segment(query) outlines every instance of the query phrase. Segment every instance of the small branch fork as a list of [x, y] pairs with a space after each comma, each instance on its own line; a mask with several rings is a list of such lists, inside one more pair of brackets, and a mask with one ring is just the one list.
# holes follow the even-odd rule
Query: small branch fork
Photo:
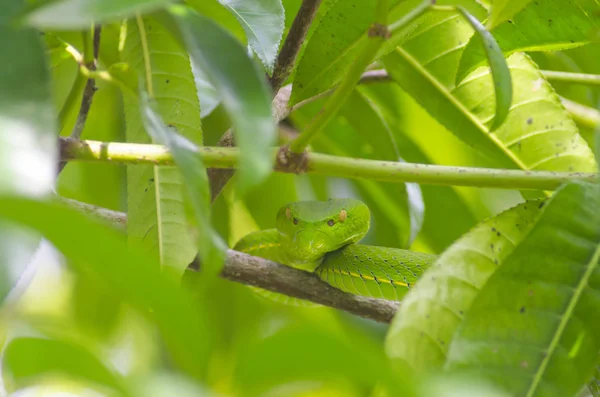
[[[86, 122], [92, 103], [93, 97], [97, 89], [95, 78], [90, 77], [87, 80], [84, 88], [79, 111], [75, 124], [70, 135], [70, 138], [79, 139], [85, 127]], [[88, 38], [89, 34], [84, 34], [84, 49], [83, 58], [78, 61], [80, 69], [83, 67], [90, 71], [96, 71], [100, 45], [101, 29], [100, 25], [94, 25], [93, 32], [92, 43], [91, 47]], [[58, 168], [58, 174], [63, 170], [67, 163], [66, 161], [60, 161]]]

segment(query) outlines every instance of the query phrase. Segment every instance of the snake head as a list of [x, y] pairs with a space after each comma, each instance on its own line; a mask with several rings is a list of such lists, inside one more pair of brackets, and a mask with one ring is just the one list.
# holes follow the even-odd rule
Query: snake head
[[370, 222], [370, 212], [367, 206], [360, 201], [352, 199], [333, 199], [326, 201], [303, 201], [288, 204], [280, 209], [277, 216], [276, 225], [280, 237], [281, 251], [288, 265], [308, 271], [314, 271], [321, 263], [325, 254], [361, 240], [369, 230]]

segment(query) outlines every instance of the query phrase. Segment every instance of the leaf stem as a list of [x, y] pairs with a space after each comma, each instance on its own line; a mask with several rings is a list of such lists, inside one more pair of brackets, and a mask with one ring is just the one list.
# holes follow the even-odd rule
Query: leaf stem
[[561, 97], [561, 101], [567, 110], [571, 115], [576, 122], [582, 126], [592, 129], [594, 129], [600, 126], [600, 112], [598, 110], [570, 100], [565, 98]]
[[[370, 160], [341, 157], [311, 152], [307, 156], [307, 172], [312, 174], [395, 183], [412, 182], [422, 184], [532, 190], [554, 190], [567, 181], [580, 180], [597, 182], [597, 174], [591, 173], [536, 171], [529, 171], [445, 166], [387, 161]], [[146, 163], [158, 165], [173, 165], [173, 159], [166, 147], [160, 145], [121, 143], [76, 140], [67, 138], [60, 138], [61, 160], [66, 161], [71, 160], [131, 164]], [[235, 168], [239, 159], [239, 148], [199, 147], [198, 151], [207, 167], [231, 169]], [[278, 148], [273, 148], [272, 155], [274, 163]], [[275, 168], [280, 172], [292, 172], [288, 170]]]
[[569, 72], [558, 71], [548, 70], [543, 70], [542, 72], [547, 79], [551, 81], [557, 81], [571, 83], [576, 83], [588, 85], [600, 85], [600, 75], [596, 74], [575, 73]]

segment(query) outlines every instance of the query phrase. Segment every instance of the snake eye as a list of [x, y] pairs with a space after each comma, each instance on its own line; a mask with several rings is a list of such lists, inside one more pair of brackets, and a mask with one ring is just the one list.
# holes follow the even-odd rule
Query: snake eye
[[293, 222], [295, 226], [296, 225], [298, 224], [298, 219], [297, 218], [293, 218]]
[[347, 214], [346, 210], [342, 209], [339, 214], [339, 220], [340, 222], [344, 222], [347, 218]]
[[291, 219], [292, 215], [291, 210], [290, 208], [286, 208], [285, 213], [287, 219]]
[[335, 221], [334, 223], [334, 220], [329, 220], [327, 223], [330, 227], [334, 225]]

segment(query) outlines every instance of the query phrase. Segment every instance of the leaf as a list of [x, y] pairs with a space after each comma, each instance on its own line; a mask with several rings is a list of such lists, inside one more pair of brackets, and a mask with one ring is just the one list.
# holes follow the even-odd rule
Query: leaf
[[250, 46], [259, 58], [270, 75], [272, 74], [280, 43], [284, 29], [285, 12], [281, 0], [220, 0], [220, 3], [229, 9], [232, 14], [236, 17], [244, 29]]
[[198, 95], [198, 99], [200, 104], [200, 115], [202, 119], [210, 115], [215, 108], [219, 105], [220, 101], [216, 90], [208, 80], [202, 71], [193, 60], [190, 60]]
[[148, 133], [154, 141], [166, 146], [169, 150], [184, 179], [187, 192], [190, 196], [199, 234], [198, 241], [199, 253], [204, 268], [215, 276], [219, 273], [222, 267], [227, 247], [218, 234], [213, 229], [211, 224], [210, 207], [211, 203], [208, 178], [205, 167], [195, 145], [173, 130], [168, 130], [159, 116], [152, 108], [147, 98], [144, 94], [141, 104], [144, 124]]
[[546, 205], [541, 216], [528, 235], [506, 259], [503, 265], [490, 278], [467, 313], [451, 344], [445, 368], [453, 373], [472, 375], [492, 383], [513, 395], [542, 396], [573, 396], [592, 378], [600, 351], [600, 325], [593, 313], [600, 311], [600, 270], [598, 266], [600, 255], [600, 192], [597, 184], [571, 183], [559, 189]]
[[24, 387], [49, 376], [63, 375], [75, 380], [81, 380], [101, 386], [108, 387], [126, 394], [124, 381], [116, 372], [109, 369], [101, 361], [85, 348], [66, 341], [44, 339], [33, 337], [18, 337], [10, 341], [6, 347], [3, 358], [3, 368], [4, 376], [8, 381], [9, 388], [14, 390]]
[[374, 22], [376, 2], [372, 1], [338, 1], [328, 10], [315, 29], [298, 64], [293, 84], [290, 106], [321, 93], [334, 86], [345, 73], [352, 62], [357, 55], [357, 51], [361, 48], [360, 44], [370, 23]]
[[341, 337], [316, 326], [299, 325], [286, 327], [247, 347], [238, 359], [235, 376], [239, 389], [244, 391], [244, 395], [251, 396], [264, 395], [275, 386], [288, 384], [293, 381], [322, 381], [334, 379], [339, 382], [350, 381], [360, 386], [362, 390], [370, 390], [376, 382], [387, 386], [401, 396], [414, 396], [413, 385], [402, 375], [395, 375], [376, 344], [364, 335], [351, 329], [347, 329], [346, 337]]
[[498, 267], [515, 248], [532, 227], [540, 212], [542, 202], [531, 202], [518, 205], [478, 224], [454, 243], [439, 256], [432, 267], [425, 272], [415, 286], [405, 297], [389, 329], [386, 340], [386, 353], [398, 367], [406, 366], [418, 373], [427, 372], [434, 372], [442, 367], [447, 356], [450, 342], [464, 315], [473, 303], [479, 291]]
[[241, 196], [264, 180], [272, 171], [271, 147], [276, 143], [276, 129], [271, 113], [271, 102], [269, 89], [265, 78], [255, 63], [250, 60], [241, 45], [225, 31], [211, 20], [184, 7], [175, 6], [170, 8], [171, 14], [178, 22], [182, 36], [190, 55], [207, 76], [219, 94], [220, 98], [232, 121], [237, 145], [241, 151], [237, 189]]
[[[3, 54], [8, 61], [0, 64], [0, 194], [16, 194], [29, 197], [39, 197], [49, 194], [53, 187], [57, 163], [56, 136], [58, 135], [50, 87], [50, 77], [47, 62], [39, 33], [32, 29], [16, 27], [12, 18], [22, 11], [24, 1], [16, 1], [5, 2], [0, 19], [0, 45]], [[0, 306], [10, 291], [19, 280], [40, 242], [39, 237], [5, 222], [0, 222]]]
[[179, 282], [163, 275], [158, 269], [159, 265], [155, 259], [128, 245], [122, 234], [108, 227], [104, 223], [91, 220], [77, 211], [54, 202], [45, 202], [6, 196], [0, 196], [0, 219], [5, 219], [35, 229], [43, 235], [64, 255], [69, 259], [69, 263], [74, 270], [94, 279], [98, 287], [109, 289], [120, 296], [141, 313], [156, 324], [174, 363], [188, 374], [199, 379], [204, 376], [211, 350], [213, 331], [209, 323], [201, 322], [201, 317], [205, 315], [206, 309], [180, 286]]
[[[552, 51], [568, 49], [589, 43], [591, 39], [591, 30], [600, 25], [593, 15], [598, 6], [595, 0], [572, 1], [566, 2], [559, 0], [538, 0], [530, 3], [510, 20], [499, 25], [490, 31], [505, 54], [509, 55], [518, 51]], [[462, 80], [466, 75], [485, 62], [486, 57], [479, 44], [471, 39], [464, 51], [460, 64], [457, 76], [457, 81]]]
[[490, 94], [493, 90], [489, 69], [484, 67], [476, 70], [453, 89], [443, 84], [418, 60], [402, 48], [398, 48], [384, 59], [386, 68], [394, 80], [442, 124], [465, 142], [503, 167], [512, 168], [563, 171], [571, 170], [584, 171], [595, 170], [595, 166], [588, 146], [579, 135], [575, 124], [535, 65], [525, 55], [518, 53], [507, 59], [513, 82], [513, 103], [506, 120], [501, 127], [491, 133], [487, 126], [494, 117], [495, 100]]
[[511, 18], [525, 7], [526, 7], [531, 0], [494, 0], [491, 9], [489, 18], [486, 24], [486, 29], [493, 29], [498, 25], [511, 19]]
[[170, 0], [63, 0], [61, 1], [54, 1], [32, 11], [26, 17], [26, 21], [31, 25], [41, 29], [80, 29], [89, 28], [90, 24], [97, 23], [115, 22], [139, 14], [144, 14], [161, 8], [173, 2]]
[[[128, 212], [127, 233], [131, 243], [141, 244], [150, 255], [160, 259], [161, 264], [182, 274], [195, 257], [197, 248], [186, 218], [184, 180], [180, 170], [173, 166], [128, 165], [127, 170], [127, 204]], [[127, 22], [125, 43], [121, 52], [122, 60], [128, 63], [155, 99], [160, 114], [167, 124], [177, 129], [178, 133], [199, 145], [203, 142], [198, 98], [188, 57], [186, 53], [160, 24], [150, 16]], [[144, 126], [139, 100], [133, 96], [123, 95], [126, 125], [126, 141], [137, 143], [152, 143]]]
[[482, 42], [489, 66], [494, 84], [494, 89], [496, 104], [496, 111], [493, 124], [489, 129], [494, 130], [500, 126], [505, 120], [510, 108], [512, 99], [512, 83], [509, 69], [503, 54], [495, 39], [485, 27], [474, 17], [463, 8], [458, 6], [458, 9], [475, 30]]
[[[379, 109], [365, 96], [358, 91], [354, 91], [348, 99], [342, 111], [342, 115], [347, 119], [352, 127], [357, 131], [360, 136], [368, 137], [368, 144], [372, 145], [377, 158], [382, 160], [403, 162], [397, 142], [390, 128]], [[402, 195], [402, 205], [406, 205], [406, 212], [409, 219], [399, 223], [406, 225], [408, 230], [406, 241], [401, 246], [409, 248], [423, 226], [424, 212], [425, 208], [421, 190], [419, 185], [414, 183], [404, 183], [404, 189], [395, 189], [396, 195]], [[401, 198], [396, 196], [393, 201]], [[360, 158], [366, 158], [363, 153]]]

